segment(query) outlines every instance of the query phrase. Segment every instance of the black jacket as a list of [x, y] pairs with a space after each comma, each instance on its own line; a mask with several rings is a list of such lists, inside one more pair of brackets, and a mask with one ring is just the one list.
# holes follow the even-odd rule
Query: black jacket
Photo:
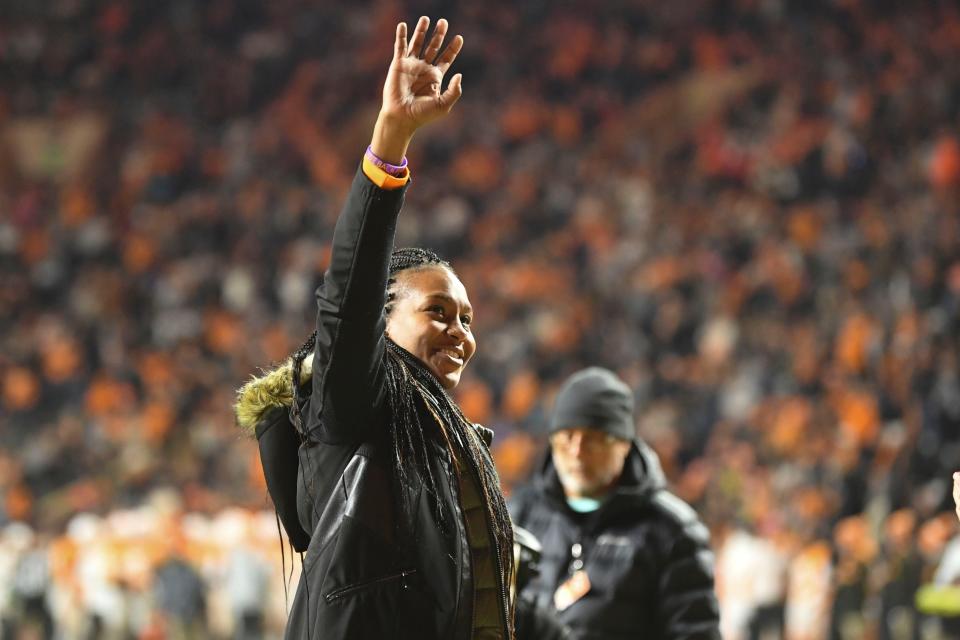
[[594, 514], [575, 514], [567, 505], [550, 455], [530, 484], [516, 491], [509, 505], [515, 524], [527, 529], [539, 539], [543, 548], [539, 565], [540, 573], [523, 592], [540, 606], [554, 611], [554, 594], [578, 566], [573, 545], [579, 545], [579, 554], [591, 586], [586, 594], [556, 615], [580, 639], [648, 638], [652, 639], [719, 638], [719, 609], [714, 591], [713, 556], [708, 543], [709, 532], [689, 506], [665, 489], [665, 480], [655, 453], [638, 441], [630, 450], [618, 488]]
[[546, 610], [539, 607], [531, 600], [527, 598], [518, 598], [516, 605], [515, 626], [516, 640], [571, 640], [570, 630], [558, 622], [552, 614], [552, 610]]
[[[285, 465], [296, 466], [296, 505], [299, 518], [283, 521], [293, 541], [309, 542], [303, 564], [303, 571], [287, 624], [286, 638], [362, 639], [385, 638], [469, 638], [471, 621], [472, 587], [470, 552], [458, 495], [458, 484], [447, 447], [429, 438], [431, 470], [449, 523], [439, 527], [430, 497], [423, 496], [422, 485], [397, 487], [391, 465], [393, 451], [388, 430], [384, 301], [396, 223], [405, 189], [390, 191], [378, 188], [359, 170], [335, 229], [330, 267], [318, 292], [317, 338], [307, 398], [301, 413], [307, 440], [295, 451], [288, 447], [287, 417], [277, 408], [264, 412], [257, 429], [263, 455], [265, 442], [272, 442], [265, 464], [271, 491], [282, 517], [290, 498], [292, 474], [279, 473]], [[408, 517], [399, 506], [405, 497], [414, 507]], [[423, 425], [432, 423], [425, 407], [421, 407]], [[490, 432], [476, 427], [489, 445]]]

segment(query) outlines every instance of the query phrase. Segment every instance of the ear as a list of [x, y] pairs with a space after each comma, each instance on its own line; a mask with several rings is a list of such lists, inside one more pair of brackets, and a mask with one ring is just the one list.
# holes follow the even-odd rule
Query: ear
[[392, 339], [390, 328], [392, 324], [392, 315], [386, 315], [385, 320], [385, 327], [384, 332], [385, 336]]

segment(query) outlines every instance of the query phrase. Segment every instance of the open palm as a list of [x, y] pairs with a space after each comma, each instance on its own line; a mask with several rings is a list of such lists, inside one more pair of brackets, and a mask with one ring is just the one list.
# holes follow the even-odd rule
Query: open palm
[[448, 26], [446, 20], [440, 18], [428, 45], [424, 47], [430, 20], [421, 16], [408, 45], [406, 22], [397, 25], [394, 54], [383, 89], [382, 114], [412, 132], [421, 126], [449, 112], [461, 95], [461, 75], [457, 74], [452, 77], [446, 91], [441, 92], [442, 78], [463, 46], [463, 38], [457, 35], [442, 49]]

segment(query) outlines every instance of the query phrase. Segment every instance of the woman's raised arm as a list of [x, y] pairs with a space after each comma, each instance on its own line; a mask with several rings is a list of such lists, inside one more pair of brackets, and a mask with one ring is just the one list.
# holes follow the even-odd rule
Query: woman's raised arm
[[393, 249], [395, 229], [409, 175], [404, 158], [413, 135], [422, 126], [450, 112], [462, 92], [460, 74], [454, 75], [445, 91], [441, 92], [442, 79], [462, 47], [463, 39], [458, 34], [443, 48], [448, 26], [441, 18], [428, 42], [429, 18], [421, 17], [408, 43], [406, 23], [397, 24], [394, 49], [383, 91], [383, 100], [368, 150], [334, 229], [330, 265], [323, 283], [317, 290], [318, 314], [311, 397], [303, 425], [317, 437], [330, 443], [360, 439], [383, 408], [385, 372], [384, 306], [390, 256]]

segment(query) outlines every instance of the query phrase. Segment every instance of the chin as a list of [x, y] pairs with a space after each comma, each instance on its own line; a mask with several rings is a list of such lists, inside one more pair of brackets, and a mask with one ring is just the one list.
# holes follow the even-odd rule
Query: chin
[[460, 375], [458, 372], [457, 374], [441, 375], [439, 379], [441, 386], [448, 390], [455, 388], [458, 384], [460, 380]]
[[562, 484], [566, 492], [572, 495], [580, 497], [589, 496], [595, 488], [595, 484], [575, 473], [563, 472], [558, 469], [558, 474]]
[[431, 366], [429, 368], [444, 389], [449, 390], [453, 389], [459, 384], [462, 374], [463, 368], [452, 369], [443, 367]]

